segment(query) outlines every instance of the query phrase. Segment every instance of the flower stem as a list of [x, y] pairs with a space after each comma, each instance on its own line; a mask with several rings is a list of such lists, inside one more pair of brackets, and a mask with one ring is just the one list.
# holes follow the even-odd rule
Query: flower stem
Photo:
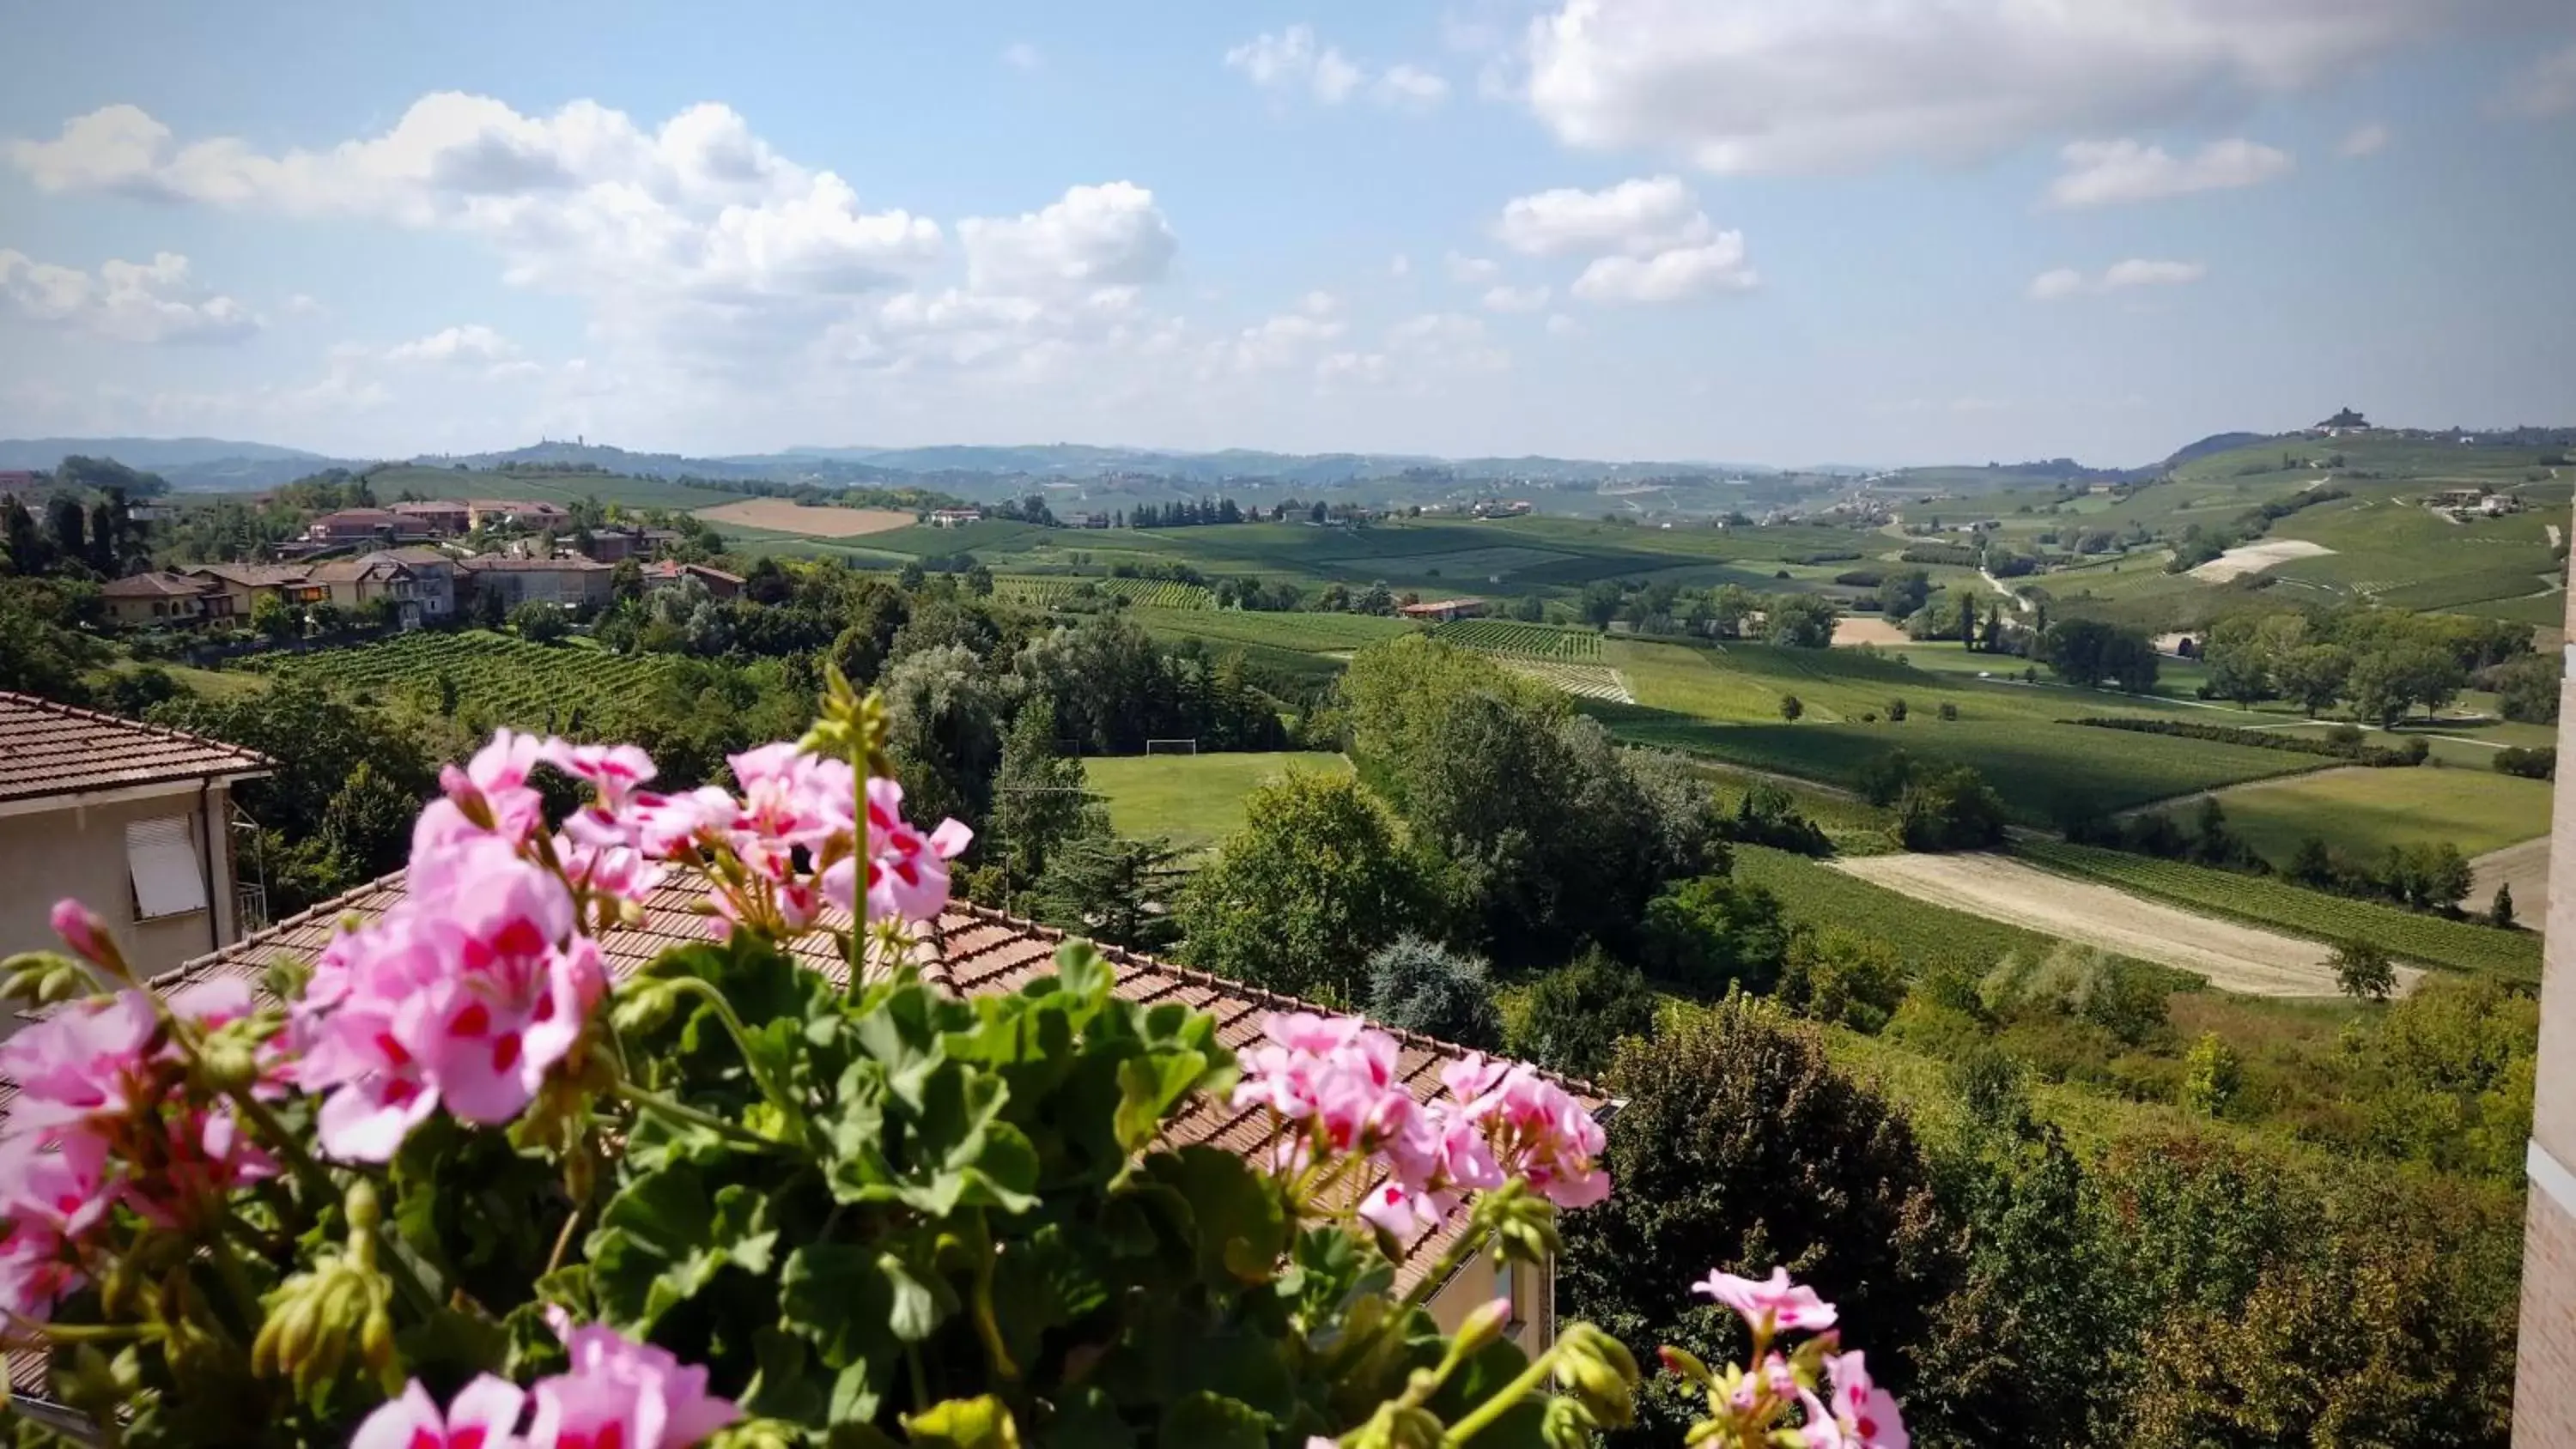
[[737, 1144], [763, 1151], [783, 1151], [782, 1145], [701, 1110], [637, 1086], [630, 1082], [620, 1082], [615, 1092], [621, 1099], [642, 1110], [654, 1112], [680, 1124], [697, 1127], [714, 1132]]
[[802, 1134], [806, 1118], [801, 1106], [786, 1095], [772, 1080], [761, 1064], [748, 1038], [748, 1031], [723, 994], [710, 983], [695, 977], [678, 976], [666, 979], [674, 991], [698, 997], [713, 1009], [734, 1040], [750, 1075], [763, 1094]]
[[1526, 1369], [1485, 1402], [1458, 1420], [1443, 1437], [1443, 1447], [1463, 1445], [1499, 1420], [1526, 1397], [1546, 1384], [1553, 1371], [1554, 1363], [1564, 1349], [1564, 1341], [1560, 1340], [1528, 1365]]

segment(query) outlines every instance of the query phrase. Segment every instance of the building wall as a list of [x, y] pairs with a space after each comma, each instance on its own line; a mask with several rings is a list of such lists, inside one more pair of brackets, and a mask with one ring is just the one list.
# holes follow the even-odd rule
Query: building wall
[[[230, 817], [227, 789], [217, 783], [202, 796], [214, 820], [210, 909], [137, 922], [125, 831], [131, 822], [184, 816], [203, 865], [208, 831], [198, 785], [190, 783], [144, 799], [118, 800], [0, 816], [0, 920], [0, 956], [27, 950], [60, 948], [48, 922], [52, 904], [65, 897], [77, 898], [104, 920], [131, 964], [146, 972], [163, 971], [238, 939], [227, 821]], [[0, 1013], [0, 1036], [15, 1028], [16, 1016]]]
[[[2576, 1175], [2576, 1048], [2576, 789], [2557, 792], [2552, 806], [2550, 903], [2545, 936], [2539, 1057], [2531, 1144], [2522, 1308], [2517, 1359], [2514, 1444], [2520, 1449], [2576, 1445]], [[2576, 680], [2561, 682], [2560, 750], [2576, 749]], [[2576, 633], [2576, 596], [2570, 596], [2569, 625]]]
[[1552, 1274], [1525, 1264], [1510, 1264], [1498, 1269], [1488, 1255], [1480, 1254], [1461, 1267], [1424, 1305], [1443, 1333], [1454, 1333], [1473, 1311], [1496, 1298], [1508, 1296], [1514, 1301], [1514, 1342], [1532, 1356], [1547, 1348], [1553, 1335]]

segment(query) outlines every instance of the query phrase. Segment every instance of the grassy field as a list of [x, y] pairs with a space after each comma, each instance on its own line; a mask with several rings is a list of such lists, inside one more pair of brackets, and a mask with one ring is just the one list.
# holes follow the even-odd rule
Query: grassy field
[[[1737, 765], [1848, 786], [1866, 764], [1899, 746], [1921, 759], [1976, 766], [2024, 824], [2049, 825], [2063, 802], [2083, 800], [2103, 809], [2118, 809], [2223, 785], [2317, 768], [2323, 759], [2182, 738], [2126, 734], [2107, 746], [2098, 731], [2058, 721], [2106, 712], [2195, 717], [2204, 714], [2174, 702], [1990, 681], [1917, 669], [1886, 651], [1789, 649], [1739, 644], [1721, 650], [1613, 639], [1605, 648], [1605, 661], [1617, 667], [1637, 697], [1635, 706], [1588, 701], [1583, 705], [1633, 742], [1678, 749]], [[1796, 694], [1806, 711], [1796, 723], [1780, 719], [1780, 696]], [[1908, 719], [1894, 723], [1891, 705], [1906, 701]], [[1956, 707], [1957, 719], [1938, 718], [1943, 703]]]
[[1105, 797], [1114, 828], [1120, 835], [1139, 838], [1165, 837], [1185, 848], [1211, 847], [1243, 824], [1243, 799], [1257, 786], [1294, 769], [1341, 776], [1351, 773], [1349, 761], [1339, 754], [1290, 752], [1103, 757], [1083, 761], [1090, 787]]
[[2208, 912], [2323, 941], [2364, 938], [2405, 959], [2525, 981], [2538, 980], [2542, 937], [2530, 932], [2500, 930], [2309, 890], [2286, 882], [2124, 853], [2052, 842], [2026, 842], [2016, 847], [2017, 853], [2041, 866]]
[[2552, 784], [2478, 769], [2424, 767], [2380, 769], [2354, 767], [2236, 786], [2219, 793], [2230, 825], [2274, 866], [2285, 866], [2304, 838], [2315, 835], [2360, 861], [2374, 863], [2393, 845], [2449, 842], [2470, 856], [2545, 834], [2549, 827]]

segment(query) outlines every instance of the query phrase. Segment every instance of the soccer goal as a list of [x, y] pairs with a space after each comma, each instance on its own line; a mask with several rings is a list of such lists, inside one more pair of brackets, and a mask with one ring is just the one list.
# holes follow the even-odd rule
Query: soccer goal
[[1181, 739], [1150, 739], [1146, 742], [1145, 751], [1147, 755], [1168, 754], [1195, 756], [1199, 750], [1197, 738]]

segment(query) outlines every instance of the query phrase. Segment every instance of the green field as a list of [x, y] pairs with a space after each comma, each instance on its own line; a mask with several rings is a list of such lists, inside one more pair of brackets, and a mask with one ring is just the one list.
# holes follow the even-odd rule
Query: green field
[[2045, 867], [2190, 907], [2325, 941], [2361, 938], [2375, 942], [2391, 954], [2427, 964], [2490, 973], [2518, 981], [2538, 980], [2542, 937], [2530, 932], [2501, 930], [2314, 891], [2282, 881], [2126, 853], [2053, 842], [2023, 842], [2015, 852]]
[[1482, 652], [1527, 659], [1574, 662], [1595, 662], [1601, 657], [1601, 636], [1592, 630], [1557, 627], [1492, 619], [1465, 619], [1441, 625], [1437, 636], [1446, 642]]
[[584, 720], [594, 727], [666, 680], [680, 661], [675, 655], [612, 655], [580, 641], [547, 647], [484, 630], [455, 632], [414, 632], [355, 648], [262, 657], [253, 666], [278, 677], [316, 681], [333, 690], [378, 703], [405, 698], [425, 708], [436, 708], [439, 680], [453, 681], [460, 706], [471, 706], [497, 725], [588, 735]]
[[2448, 842], [2472, 856], [2548, 833], [2552, 788], [2549, 782], [2502, 775], [2490, 769], [2351, 767], [2233, 787], [2219, 794], [2230, 826], [2276, 867], [2285, 865], [2305, 838], [2315, 835], [2360, 862], [2374, 865], [2391, 846]]
[[1124, 599], [1130, 603], [1162, 609], [1212, 610], [1215, 597], [1205, 587], [1166, 581], [1111, 577], [1093, 579], [1058, 576], [1003, 576], [994, 578], [995, 595], [1017, 603], [1040, 608], [1052, 607], [1075, 597], [1087, 586], [1094, 593]]
[[1164, 837], [1187, 849], [1212, 846], [1243, 825], [1243, 800], [1256, 786], [1294, 770], [1341, 776], [1351, 773], [1350, 762], [1339, 754], [1295, 752], [1094, 757], [1083, 761], [1090, 787], [1105, 797], [1114, 829], [1122, 836], [1138, 838]]

